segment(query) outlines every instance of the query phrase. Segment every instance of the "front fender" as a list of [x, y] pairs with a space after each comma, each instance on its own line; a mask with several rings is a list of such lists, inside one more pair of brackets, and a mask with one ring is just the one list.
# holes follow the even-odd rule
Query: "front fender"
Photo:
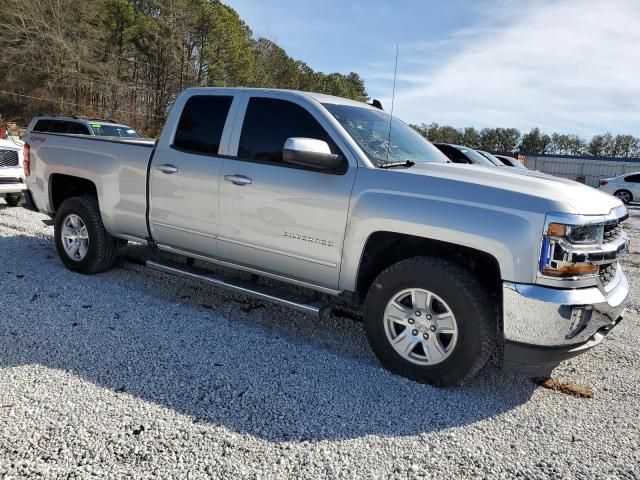
[[383, 231], [409, 235], [446, 242], [475, 249], [491, 255], [498, 263], [503, 280], [527, 283], [534, 283], [540, 246], [540, 233], [545, 215], [522, 211], [508, 206], [489, 205], [449, 196], [403, 193], [380, 190], [367, 190], [355, 195], [352, 199], [348, 225], [345, 236], [344, 250], [340, 281], [340, 290], [355, 291], [360, 263], [368, 238], [374, 233]]

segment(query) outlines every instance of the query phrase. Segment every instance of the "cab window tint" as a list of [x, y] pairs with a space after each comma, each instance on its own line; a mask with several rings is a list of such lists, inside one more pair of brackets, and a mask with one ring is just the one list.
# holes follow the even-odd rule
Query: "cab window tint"
[[229, 96], [199, 95], [188, 99], [181, 115], [173, 142], [175, 148], [198, 154], [217, 154], [218, 152], [224, 127], [233, 98]]
[[83, 134], [85, 135], [90, 133], [87, 126], [80, 123], [74, 122], [64, 122], [66, 124], [62, 133], [77, 134]]
[[47, 120], [38, 120], [36, 124], [33, 129], [33, 131], [42, 132], [48, 132], [50, 131], [49, 124], [50, 126], [50, 122]]
[[283, 148], [287, 139], [293, 137], [302, 137], [322, 140], [328, 143], [332, 153], [341, 153], [324, 129], [306, 109], [292, 102], [278, 99], [255, 97], [250, 99], [245, 116], [239, 144], [238, 157], [242, 159], [283, 164]]
[[630, 175], [626, 177], [625, 178], [625, 182], [640, 183], [640, 174], [633, 174], [635, 175]]

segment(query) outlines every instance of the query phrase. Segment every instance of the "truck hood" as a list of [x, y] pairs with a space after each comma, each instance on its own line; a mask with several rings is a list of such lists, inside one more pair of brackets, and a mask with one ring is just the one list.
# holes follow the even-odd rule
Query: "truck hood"
[[587, 215], [606, 215], [613, 209], [622, 205], [621, 201], [609, 194], [575, 181], [557, 177], [535, 171], [518, 169], [506, 167], [489, 167], [461, 164], [418, 163], [410, 168], [403, 171], [409, 174], [433, 176], [445, 179], [465, 182], [508, 191], [516, 192], [530, 196], [553, 201], [557, 204], [565, 205], [560, 213], [573, 213]]

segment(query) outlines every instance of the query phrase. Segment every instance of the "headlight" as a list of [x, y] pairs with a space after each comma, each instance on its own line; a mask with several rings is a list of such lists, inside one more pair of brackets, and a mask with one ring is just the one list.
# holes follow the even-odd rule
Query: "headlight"
[[599, 269], [599, 265], [590, 263], [587, 259], [588, 255], [584, 250], [584, 247], [602, 245], [604, 233], [604, 223], [594, 223], [579, 225], [575, 225], [556, 222], [547, 223], [546, 230], [544, 234], [540, 259], [540, 272], [545, 275], [555, 277], [575, 277], [595, 274]]
[[552, 237], [561, 238], [565, 238], [570, 244], [581, 245], [597, 245], [602, 244], [604, 235], [604, 224], [572, 225], [568, 225], [557, 223], [550, 223], [547, 229], [547, 235]]

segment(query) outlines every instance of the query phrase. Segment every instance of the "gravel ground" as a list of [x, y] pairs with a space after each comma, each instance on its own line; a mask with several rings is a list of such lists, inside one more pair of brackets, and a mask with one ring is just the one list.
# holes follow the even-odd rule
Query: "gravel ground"
[[[640, 287], [636, 283], [640, 269], [640, 208], [633, 206], [627, 228], [633, 237], [632, 252], [623, 263], [633, 287], [627, 318], [596, 349], [557, 368], [553, 378], [580, 383], [594, 390], [594, 398], [577, 398], [536, 386], [528, 379], [489, 368], [464, 388], [442, 390], [411, 382], [386, 372], [377, 364], [365, 341], [360, 322], [334, 316], [323, 322], [277, 307], [263, 304], [149, 270], [128, 260], [108, 273], [86, 277], [67, 271], [58, 259], [51, 236], [53, 229], [40, 223], [44, 217], [0, 202], [0, 478], [398, 478], [640, 478], [640, 324]], [[128, 248], [133, 259], [141, 249]]]

